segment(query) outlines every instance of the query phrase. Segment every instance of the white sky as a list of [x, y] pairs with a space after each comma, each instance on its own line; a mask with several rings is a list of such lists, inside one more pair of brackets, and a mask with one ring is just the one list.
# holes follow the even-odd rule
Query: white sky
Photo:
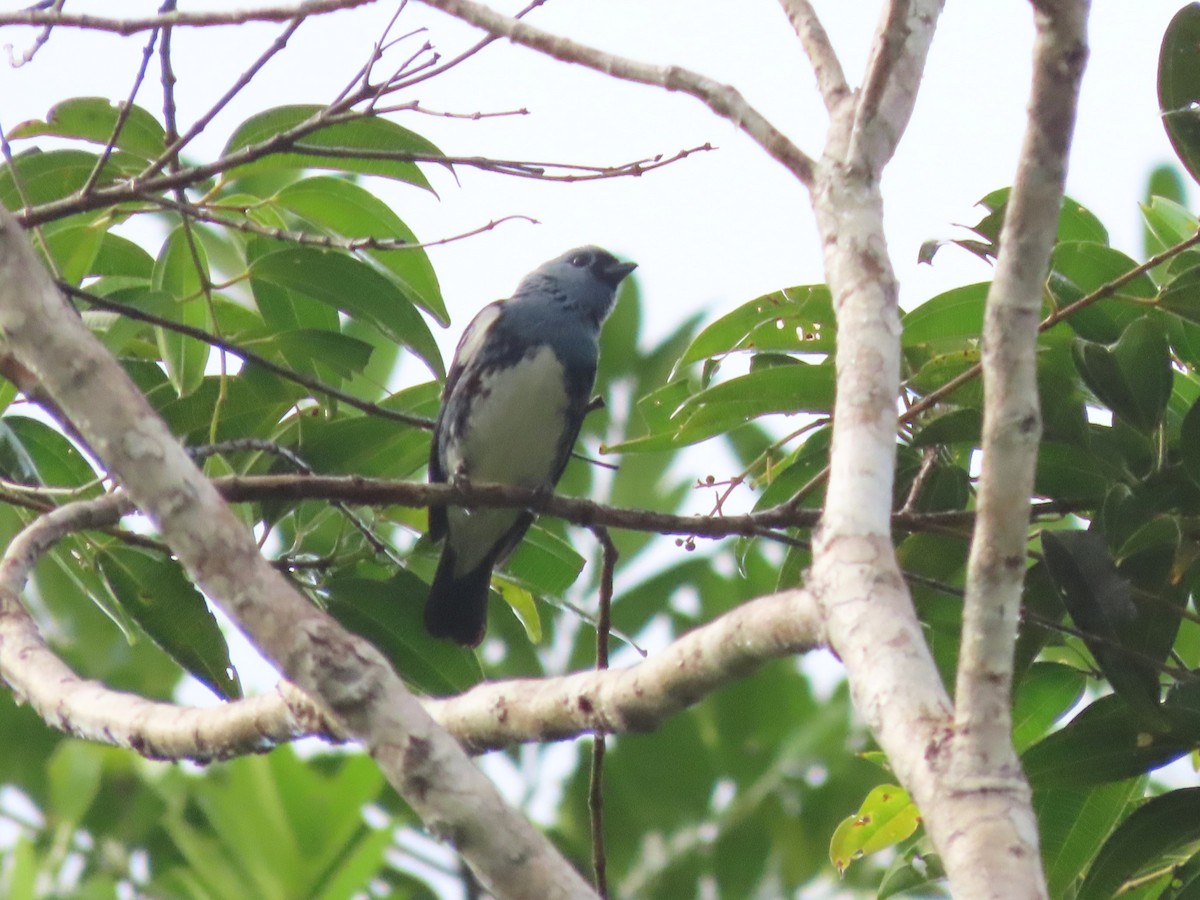
[[[431, 108], [468, 113], [528, 107], [533, 115], [468, 123], [408, 114], [399, 121], [431, 138], [448, 153], [608, 165], [712, 142], [720, 149], [641, 177], [579, 185], [547, 184], [463, 170], [460, 188], [446, 173], [430, 170], [441, 199], [410, 189], [383, 189], [396, 210], [425, 241], [444, 237], [510, 214], [528, 214], [544, 224], [509, 223], [486, 235], [430, 251], [455, 322], [442, 343], [450, 347], [462, 324], [481, 304], [506, 294], [526, 271], [577, 243], [600, 243], [639, 264], [653, 338], [696, 309], [718, 312], [776, 288], [822, 280], [820, 256], [804, 189], [732, 126], [689, 97], [622, 83], [498, 43], [450, 75], [420, 86], [411, 97]], [[953, 234], [953, 224], [977, 220], [972, 204], [990, 190], [1010, 184], [1024, 123], [1032, 29], [1030, 5], [1019, 0], [950, 2], [941, 22], [915, 115], [884, 184], [890, 245], [907, 307], [951, 286], [987, 278], [987, 270], [960, 250], [944, 250], [932, 268], [914, 262], [922, 241]], [[638, 59], [684, 65], [734, 85], [810, 154], [819, 154], [825, 120], [808, 67], [778, 3], [707, 0], [552, 0], [529, 21]], [[1140, 236], [1137, 205], [1151, 165], [1173, 158], [1157, 115], [1155, 75], [1160, 34], [1179, 5], [1175, 0], [1095, 0], [1091, 28], [1092, 47], [1068, 189], [1107, 224], [1118, 247], [1137, 254]], [[365, 56], [395, 4], [383, 3], [307, 23], [261, 76], [195, 145], [196, 155], [213, 154], [240, 120], [267, 105], [329, 99]], [[42, 117], [54, 101], [82, 93], [125, 98], [145, 39], [58, 32], [28, 67], [0, 66], [0, 122], [6, 129], [27, 118]], [[281, 28], [275, 25], [175, 33], [181, 123], [201, 114]], [[817, 1], [851, 82], [858, 82], [879, 4]], [[428, 36], [449, 58], [477, 33], [414, 2], [401, 16], [398, 33], [428, 25]], [[75, 0], [69, 9], [107, 15], [149, 15], [157, 2]], [[33, 31], [8, 27], [0, 39], [23, 51]], [[152, 73], [139, 100], [158, 111], [158, 77]], [[184, 2], [182, 8], [248, 7], [242, 3]], [[514, 11], [521, 2], [496, 3], [496, 7]], [[21, 8], [25, 3], [0, 2], [0, 9]]]

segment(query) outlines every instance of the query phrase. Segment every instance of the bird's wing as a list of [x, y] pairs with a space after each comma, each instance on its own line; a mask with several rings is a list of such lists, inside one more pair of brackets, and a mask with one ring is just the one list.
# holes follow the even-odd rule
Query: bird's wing
[[[431, 443], [428, 471], [428, 480], [432, 483], [446, 483], [449, 474], [445, 470], [440, 448], [445, 419], [451, 398], [464, 372], [477, 357], [501, 312], [502, 301], [496, 301], [482, 308], [465, 329], [456, 348], [443, 391], [442, 403], [436, 420]], [[429, 510], [429, 536], [435, 543], [443, 538], [447, 528], [446, 511], [444, 506], [431, 506]]]

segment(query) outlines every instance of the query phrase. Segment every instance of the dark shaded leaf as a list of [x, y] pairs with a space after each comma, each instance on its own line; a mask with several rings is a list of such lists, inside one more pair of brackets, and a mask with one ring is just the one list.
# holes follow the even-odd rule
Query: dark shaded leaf
[[1200, 788], [1179, 788], [1164, 795], [1152, 798], [1131, 813], [1108, 838], [1090, 868], [1077, 896], [1077, 900], [1107, 900], [1118, 895], [1124, 884], [1152, 867], [1168, 869], [1174, 860], [1175, 851], [1200, 839]]
[[1083, 786], [1123, 780], [1150, 772], [1188, 753], [1200, 744], [1200, 712], [1171, 704], [1160, 706], [1161, 729], [1148, 730], [1144, 722], [1119, 695], [1113, 694], [1098, 699], [1081, 712], [1064, 727], [1031, 747], [1022, 756], [1023, 767], [1035, 790], [1065, 786]]
[[362, 251], [392, 276], [410, 300], [432, 314], [441, 325], [448, 325], [449, 320], [436, 275], [425, 251], [414, 234], [389, 206], [358, 185], [343, 178], [319, 176], [300, 180], [287, 186], [274, 197], [275, 203], [328, 233], [347, 238], [373, 238], [408, 242], [414, 246], [407, 249]]
[[433, 695], [460, 693], [482, 680], [483, 675], [474, 653], [449, 642], [436, 640], [427, 635], [423, 622], [423, 609], [429, 586], [408, 571], [399, 570], [388, 581], [376, 581], [359, 577], [341, 576], [330, 579], [327, 585], [328, 592], [327, 609], [344, 626], [368, 639], [385, 654], [405, 681], [422, 692]]
[[112, 592], [149, 636], [186, 670], [224, 700], [241, 697], [241, 687], [230, 661], [228, 647], [217, 623], [202, 596], [185, 575], [177, 562], [155, 553], [123, 546], [109, 540], [98, 560], [99, 567]]
[[[1047, 284], [1055, 309], [1061, 309], [1099, 290], [1137, 267], [1137, 262], [1121, 252], [1097, 243], [1072, 242], [1057, 245], [1052, 252], [1050, 273]], [[1147, 303], [1157, 296], [1157, 288], [1150, 276], [1144, 273], [1117, 288], [1115, 293], [1098, 300], [1072, 314], [1066, 322], [1075, 333], [1086, 340], [1104, 343], [1116, 342], [1127, 325], [1144, 315]]]
[[1102, 535], [1094, 531], [1043, 531], [1042, 544], [1048, 571], [1058, 588], [1072, 618], [1085, 635], [1084, 640], [1115, 690], [1151, 727], [1160, 728], [1163, 723], [1159, 710], [1160, 690], [1156, 666], [1141, 654], [1142, 648], [1129, 639], [1139, 616], [1132, 599], [1132, 585], [1117, 570]]
[[1056, 898], [1070, 897], [1107, 836], [1144, 791], [1145, 778], [1132, 778], [1117, 783], [1086, 787], [1035, 788], [1033, 802], [1041, 839], [1042, 856], [1049, 896]]
[[1162, 328], [1148, 316], [1129, 323], [1115, 345], [1108, 346], [1080, 339], [1074, 345], [1075, 363], [1086, 384], [1106, 406], [1127, 423], [1144, 432], [1150, 432], [1161, 423], [1171, 392], [1173, 377], [1169, 348]]
[[437, 377], [444, 378], [445, 372], [439, 350], [426, 322], [410, 301], [393, 282], [369, 266], [344, 253], [318, 250], [310, 247], [294, 247], [262, 255], [251, 263], [250, 272], [257, 298], [262, 283], [273, 285], [369, 323], [390, 339], [410, 347]]
[[1159, 104], [1165, 129], [1177, 156], [1194, 179], [1200, 180], [1200, 49], [1200, 5], [1192, 3], [1181, 8], [1167, 26], [1160, 49], [1158, 76], [1158, 90]]

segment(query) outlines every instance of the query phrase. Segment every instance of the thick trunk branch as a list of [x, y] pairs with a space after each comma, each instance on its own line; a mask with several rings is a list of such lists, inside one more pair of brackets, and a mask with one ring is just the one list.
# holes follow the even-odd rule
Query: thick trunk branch
[[[1026, 560], [1030, 506], [1041, 426], [1038, 400], [1036, 346], [1045, 280], [1056, 235], [1080, 85], [1087, 55], [1086, 38], [1087, 0], [1037, 3], [1033, 81], [1027, 129], [1001, 235], [1001, 249], [987, 301], [983, 339], [984, 425], [976, 520], [968, 568], [956, 696], [953, 780], [964, 790], [986, 791], [992, 799], [992, 819], [981, 813], [974, 828], [951, 836], [956, 844], [970, 845], [969, 853], [997, 844], [1016, 856], [1038, 858], [1037, 829], [1029, 807], [1029, 789], [1011, 742], [1011, 697], [1013, 656]], [[1018, 814], [1024, 819], [1014, 829], [1012, 818]]]

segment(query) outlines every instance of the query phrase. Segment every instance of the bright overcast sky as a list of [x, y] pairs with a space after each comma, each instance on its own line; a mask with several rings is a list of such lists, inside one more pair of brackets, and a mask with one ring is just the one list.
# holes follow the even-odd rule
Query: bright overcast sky
[[[718, 149], [639, 178], [579, 185], [547, 184], [463, 170], [460, 187], [444, 172], [431, 171], [440, 200], [411, 189], [384, 190], [398, 212], [425, 241], [444, 237], [510, 214], [528, 214], [543, 224], [509, 223], [484, 236], [430, 251], [454, 318], [447, 344], [477, 307], [508, 292], [526, 270], [576, 244], [597, 242], [637, 262], [656, 336], [697, 308], [715, 312], [779, 287], [823, 280], [806, 192], [782, 167], [692, 98], [619, 82], [498, 43], [452, 74], [419, 87], [412, 97], [430, 108], [467, 113], [529, 108], [528, 116], [462, 123], [407, 113], [398, 121], [430, 137], [448, 153], [609, 165], [712, 142]], [[1032, 30], [1030, 5], [1020, 0], [951, 0], [941, 21], [915, 115], [885, 182], [889, 237], [906, 307], [952, 285], [987, 278], [987, 271], [961, 251], [948, 249], [931, 268], [914, 262], [922, 241], [953, 234], [953, 223], [975, 221], [972, 204], [987, 192], [1010, 183], [1024, 122]], [[640, 60], [683, 65], [734, 85], [809, 153], [819, 155], [825, 122], [805, 60], [778, 3], [707, 0], [552, 0], [529, 21]], [[1151, 165], [1173, 158], [1157, 116], [1155, 73], [1161, 32], [1179, 5], [1175, 0], [1095, 0], [1091, 28], [1092, 51], [1070, 171], [1069, 192], [1106, 222], [1118, 247], [1135, 254], [1139, 251], [1138, 202]], [[329, 99], [364, 58], [395, 4], [382, 3], [309, 22], [234, 106], [215, 121], [193, 154], [213, 154], [240, 119], [268, 105]], [[55, 100], [81, 94], [125, 98], [145, 39], [58, 32], [26, 68], [0, 67], [0, 123], [6, 129], [27, 118], [41, 117]], [[176, 32], [180, 120], [201, 114], [281, 27], [272, 26]], [[817, 1], [851, 81], [858, 83], [878, 3]], [[427, 25], [429, 39], [450, 57], [476, 33], [413, 1], [400, 19], [397, 34]], [[155, 2], [74, 0], [68, 9], [107, 15], [149, 15]], [[8, 27], [0, 40], [24, 51], [33, 31]], [[159, 90], [153, 74], [138, 100], [157, 112]], [[250, 3], [185, 2], [181, 8], [248, 7]]]

